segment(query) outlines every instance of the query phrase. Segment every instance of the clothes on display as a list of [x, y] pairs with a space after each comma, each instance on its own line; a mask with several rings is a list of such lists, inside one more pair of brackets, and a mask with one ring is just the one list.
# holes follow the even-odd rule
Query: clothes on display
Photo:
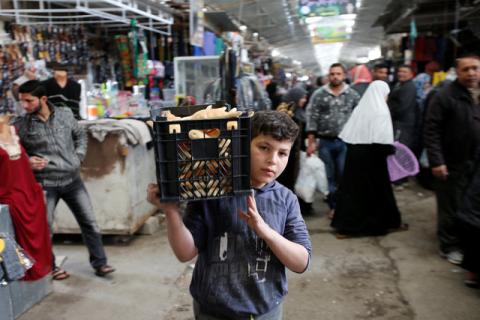
[[6, 234], [0, 233], [0, 286], [6, 285], [9, 282], [20, 280], [25, 277], [25, 271], [31, 268], [34, 263], [34, 261], [26, 255], [21, 247], [17, 244], [13, 238]]
[[271, 110], [271, 102], [268, 95], [263, 87], [260, 83], [257, 76], [253, 74], [245, 73], [241, 73], [236, 82], [236, 95], [237, 107], [241, 110], [252, 109], [256, 111], [265, 110]]
[[18, 142], [18, 138], [14, 132], [12, 132], [12, 137], [21, 152], [20, 155], [10, 152], [4, 148], [4, 144], [0, 144], [0, 203], [8, 205], [13, 223], [17, 241], [22, 248], [34, 259], [35, 263], [32, 268], [27, 271], [23, 280], [34, 280], [39, 279], [48, 274], [51, 269], [51, 243], [47, 220], [47, 215], [44, 200], [42, 187], [36, 181], [30, 166], [28, 157], [25, 151]]

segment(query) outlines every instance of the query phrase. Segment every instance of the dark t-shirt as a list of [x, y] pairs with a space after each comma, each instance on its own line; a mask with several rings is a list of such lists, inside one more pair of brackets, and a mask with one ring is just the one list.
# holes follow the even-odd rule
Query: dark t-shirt
[[[285, 267], [271, 251], [264, 241], [258, 237], [238, 215], [239, 208], [246, 212], [246, 198], [242, 196], [222, 199], [189, 203], [184, 221], [186, 226], [191, 232], [199, 253], [193, 274], [190, 290], [193, 297], [200, 305], [202, 312], [222, 318], [227, 316], [240, 317], [265, 314], [280, 304], [287, 293], [287, 284]], [[258, 211], [269, 226], [289, 240], [304, 246], [310, 254], [311, 244], [305, 223], [301, 215], [297, 197], [289, 190], [277, 182], [273, 182], [254, 192]]]
[[[80, 119], [79, 110], [79, 104], [81, 92], [81, 87], [79, 83], [72, 79], [68, 79], [66, 84], [63, 88], [59, 86], [55, 78], [51, 78], [46, 80], [42, 83], [46, 90], [47, 96], [50, 102], [57, 107], [66, 106], [72, 109], [72, 113], [73, 112], [76, 119]], [[71, 100], [65, 102], [60, 98], [49, 98], [56, 95], [63, 95], [66, 99]]]

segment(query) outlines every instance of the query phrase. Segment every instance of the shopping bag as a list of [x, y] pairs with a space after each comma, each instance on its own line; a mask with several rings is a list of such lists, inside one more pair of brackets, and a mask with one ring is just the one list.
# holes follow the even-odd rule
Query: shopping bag
[[312, 154], [309, 158], [303, 150], [300, 154], [300, 169], [294, 186], [295, 194], [307, 203], [312, 203], [314, 198], [315, 191], [321, 192], [324, 194], [328, 194], [328, 184], [324, 164], [317, 155]]

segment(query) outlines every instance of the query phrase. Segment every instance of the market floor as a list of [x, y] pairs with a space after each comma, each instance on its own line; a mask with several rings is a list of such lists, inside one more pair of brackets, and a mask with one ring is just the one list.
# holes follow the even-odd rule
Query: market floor
[[[480, 290], [469, 289], [463, 285], [464, 271], [440, 258], [437, 252], [435, 236], [435, 203], [432, 193], [413, 185], [395, 194], [404, 218], [410, 225], [409, 231], [395, 233], [382, 237], [372, 237], [338, 240], [331, 234], [324, 204], [320, 201], [315, 202], [316, 214], [306, 218], [313, 244], [313, 255], [310, 269], [304, 274], [289, 273], [289, 294], [285, 300], [284, 319], [323, 319], [328, 320], [373, 319], [480, 320]], [[193, 263], [182, 264], [177, 261], [168, 245], [165, 230], [152, 236], [138, 236], [127, 246], [107, 245], [110, 263], [118, 269], [110, 279], [102, 279], [94, 276], [89, 266], [85, 248], [78, 243], [54, 245], [57, 254], [69, 256], [64, 267], [72, 274], [68, 280], [54, 283], [54, 292], [18, 319], [23, 320], [75, 320], [79, 319], [100, 320], [109, 319], [182, 320], [193, 319], [190, 295], [188, 289]]]

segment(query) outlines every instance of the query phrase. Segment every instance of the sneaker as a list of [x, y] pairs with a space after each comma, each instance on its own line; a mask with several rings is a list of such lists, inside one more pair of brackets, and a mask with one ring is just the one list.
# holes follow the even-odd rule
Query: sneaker
[[464, 283], [467, 287], [475, 289], [480, 289], [480, 284], [479, 280], [475, 280], [467, 279], [463, 281], [465, 282]]
[[451, 251], [447, 253], [441, 251], [440, 254], [442, 258], [444, 258], [451, 263], [456, 265], [460, 265], [462, 263], [463, 259], [463, 253], [462, 253], [459, 251]]

